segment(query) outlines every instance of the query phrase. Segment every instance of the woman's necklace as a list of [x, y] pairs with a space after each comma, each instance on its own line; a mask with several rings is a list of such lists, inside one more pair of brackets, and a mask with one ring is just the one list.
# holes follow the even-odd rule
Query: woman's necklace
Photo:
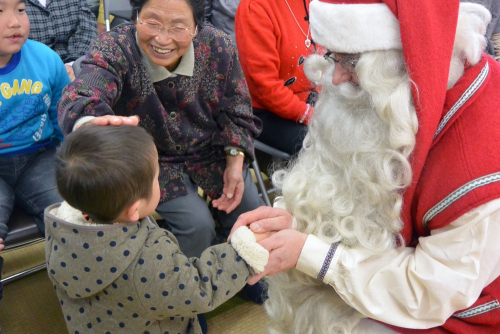
[[304, 32], [294, 14], [287, 0], [285, 0], [286, 3], [297, 25], [305, 37], [306, 38], [305, 43], [306, 48], [309, 48], [311, 45], [311, 41], [309, 38], [310, 30], [309, 23], [308, 26], [307, 34]]

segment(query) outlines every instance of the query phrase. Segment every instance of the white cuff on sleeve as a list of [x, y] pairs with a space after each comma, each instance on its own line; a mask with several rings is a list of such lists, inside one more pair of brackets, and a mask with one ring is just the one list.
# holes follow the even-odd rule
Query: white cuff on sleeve
[[79, 118], [75, 123], [73, 129], [73, 131], [80, 125], [88, 122], [92, 120], [96, 116], [86, 116]]
[[319, 238], [313, 235], [309, 235], [300, 254], [296, 267], [296, 269], [310, 276], [326, 283], [325, 277], [331, 277], [332, 272], [338, 261], [344, 247], [342, 244], [338, 243], [330, 244], [326, 243]]

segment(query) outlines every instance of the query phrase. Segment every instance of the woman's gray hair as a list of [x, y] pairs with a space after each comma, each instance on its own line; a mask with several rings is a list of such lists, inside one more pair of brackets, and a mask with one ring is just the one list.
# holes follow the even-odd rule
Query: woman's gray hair
[[[200, 31], [204, 24], [205, 6], [205, 0], [183, 0], [188, 3], [193, 13], [193, 17], [196, 25], [200, 28], [197, 29]], [[132, 8], [132, 12], [131, 21], [135, 21], [139, 12], [141, 11], [145, 4], [147, 4], [149, 0], [130, 0], [130, 4]]]

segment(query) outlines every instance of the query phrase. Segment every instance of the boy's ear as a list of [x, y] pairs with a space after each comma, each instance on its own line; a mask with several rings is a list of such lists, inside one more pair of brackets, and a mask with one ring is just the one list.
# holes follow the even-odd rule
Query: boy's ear
[[118, 218], [119, 221], [130, 222], [138, 221], [139, 219], [139, 212], [138, 210], [141, 202], [142, 201], [138, 200], [126, 208]]

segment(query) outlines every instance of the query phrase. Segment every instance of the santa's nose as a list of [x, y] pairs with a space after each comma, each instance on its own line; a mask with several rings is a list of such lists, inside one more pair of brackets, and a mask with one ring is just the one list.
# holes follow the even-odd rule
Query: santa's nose
[[337, 64], [335, 64], [334, 72], [333, 75], [332, 82], [334, 85], [338, 85], [348, 81], [352, 80], [352, 75], [344, 69], [341, 65]]

